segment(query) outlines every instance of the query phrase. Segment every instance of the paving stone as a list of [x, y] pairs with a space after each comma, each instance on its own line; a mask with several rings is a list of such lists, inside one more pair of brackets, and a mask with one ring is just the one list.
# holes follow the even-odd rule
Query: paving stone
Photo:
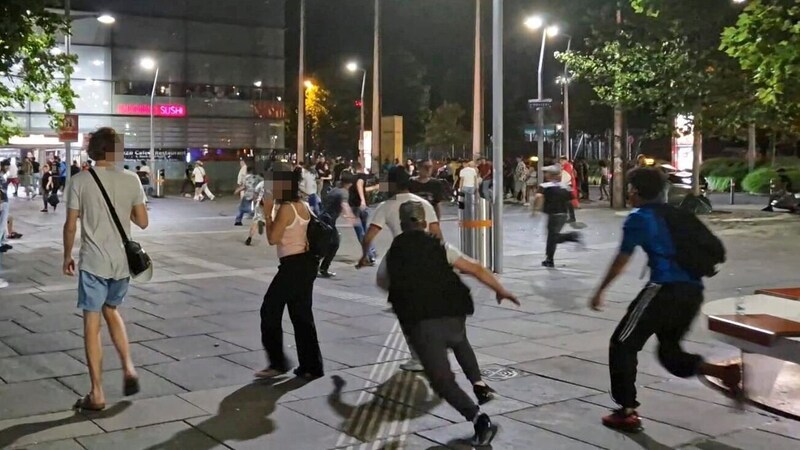
[[3, 303], [4, 307], [15, 306], [23, 306], [28, 307], [39, 304], [44, 304], [45, 302], [41, 299], [37, 297], [32, 294], [6, 294], [4, 291]]
[[39, 444], [33, 445], [26, 445], [24, 450], [85, 450], [76, 440], [72, 439], [67, 439], [63, 440], [44, 442]]
[[314, 380], [292, 391], [292, 395], [298, 399], [305, 399], [317, 397], [326, 396], [332, 392], [334, 387], [333, 380], [336, 376], [340, 377], [344, 382], [342, 389], [343, 393], [356, 390], [368, 389], [376, 385], [376, 383], [363, 379], [342, 371], [328, 371], [325, 377]]
[[[609, 389], [609, 370], [607, 366], [566, 356], [557, 357], [517, 364], [513, 367], [538, 375], [602, 391]], [[636, 381], [637, 386], [646, 386], [661, 381], [663, 379], [644, 374], [638, 374]]]
[[695, 444], [698, 447], [702, 449], [714, 449], [718, 448], [723, 449], [730, 448], [754, 450], [795, 450], [800, 448], [800, 440], [793, 439], [759, 430], [743, 430], [734, 433], [708, 440]]
[[[279, 405], [272, 410], [263, 405], [258, 409], [248, 408], [218, 414], [210, 417], [192, 419], [188, 422], [208, 435], [234, 449], [252, 449], [256, 450], [271, 449], [323, 449], [335, 447], [340, 433], [336, 430]], [[248, 412], [251, 414], [243, 414], [238, 411]]]
[[[143, 368], [139, 368], [137, 371], [139, 378], [141, 390], [138, 394], [128, 397], [124, 397], [123, 392], [123, 373], [121, 369], [105, 371], [103, 374], [103, 388], [108, 403], [123, 399], [132, 400], [162, 396], [181, 393], [185, 392], [186, 390]], [[59, 378], [59, 381], [70, 388], [78, 394], [85, 394], [90, 389], [90, 381], [88, 373], [81, 373], [83, 374]]]
[[491, 355], [516, 363], [521, 362], [542, 359], [560, 355], [567, 353], [567, 351], [538, 344], [536, 342], [527, 340], [520, 340], [516, 342], [481, 348], [480, 353]]
[[[126, 322], [126, 332], [129, 342], [129, 343], [159, 339], [164, 338], [164, 335], [143, 327], [135, 323]], [[103, 326], [101, 333], [101, 342], [112, 342], [107, 326]], [[81, 328], [70, 331], [79, 336], [83, 337], [83, 328]]]
[[186, 292], [174, 291], [168, 292], [143, 292], [136, 295], [136, 297], [147, 302], [157, 305], [182, 304], [187, 304], [198, 299], [197, 297]]
[[132, 402], [121, 412], [113, 416], [107, 417], [93, 418], [94, 422], [107, 432], [140, 427], [166, 422], [186, 419], [204, 415], [204, 411], [176, 396], [171, 395], [162, 397], [145, 399]]
[[[174, 361], [174, 359], [160, 353], [144, 346], [139, 343], [130, 343], [129, 348], [134, 365], [138, 367], [161, 363]], [[112, 370], [121, 368], [121, 362], [113, 345], [105, 345], [103, 348], [103, 370]], [[77, 349], [66, 352], [71, 356], [84, 364], [87, 362], [84, 349]]]
[[761, 430], [791, 438], [800, 440], [800, 422], [787, 419], [779, 418], [773, 422], [757, 427]]
[[353, 327], [364, 330], [371, 331], [371, 334], [377, 334], [389, 332], [393, 329], [397, 320], [394, 316], [389, 316], [380, 314], [366, 316], [354, 317], [332, 320], [329, 322], [339, 325], [343, 325], [349, 327]]
[[[316, 328], [319, 342], [328, 342], [367, 336], [378, 334], [380, 333], [373, 330], [369, 330], [349, 325], [341, 325], [330, 322], [321, 321], [316, 323]], [[391, 327], [385, 330], [387, 332], [391, 331]]]
[[155, 340], [144, 342], [143, 345], [179, 360], [221, 355], [245, 351], [245, 349], [209, 336], [201, 335], [196, 336], [186, 336]]
[[[637, 410], [642, 417], [657, 421], [711, 436], [718, 436], [746, 428], [760, 427], [773, 421], [770, 417], [754, 412], [742, 412], [731, 408], [645, 388], [638, 391], [638, 401], [642, 404]], [[585, 397], [585, 401], [612, 408], [612, 402], [607, 394], [597, 396]]]
[[30, 332], [13, 322], [8, 320], [3, 320], [5, 321], [0, 321], [0, 337], [13, 336], [11, 335], [27, 334]]
[[[83, 416], [73, 411], [60, 412], [26, 417], [22, 418], [0, 420], [0, 448], [38, 448], [30, 445], [48, 441], [64, 442], [64, 439], [101, 433], [103, 430]], [[50, 448], [71, 448], [67, 442], [63, 447], [55, 446]]]
[[0, 342], [0, 358], [14, 356], [18, 355], [17, 354], [12, 348], [6, 345], [2, 342]]
[[[254, 351], [231, 354], [222, 356], [223, 358], [251, 369], [255, 371], [260, 370], [266, 367], [266, 361], [265, 352], [262, 350], [256, 350]], [[334, 371], [344, 369], [348, 367], [340, 363], [323, 358], [323, 367], [325, 371]]]
[[[696, 378], [692, 377], [687, 379], [675, 378], [658, 382], [657, 383], [647, 384], [648, 388], [656, 390], [696, 399], [725, 406], [730, 406], [733, 401], [718, 390], [709, 387]], [[641, 375], [636, 380], [638, 385], [638, 379]]]
[[216, 324], [227, 330], [235, 331], [244, 330], [260, 330], [260, 318], [259, 314], [248, 312], [241, 313], [218, 314], [200, 317], [202, 320]]
[[301, 380], [290, 377], [282, 377], [271, 380], [256, 380], [251, 383], [206, 390], [201, 390], [178, 395], [183, 399], [211, 414], [227, 414], [238, 409], [259, 409], [258, 414], [264, 414], [263, 408], [275, 409], [273, 405], [298, 400], [291, 392], [305, 384]]
[[549, 338], [533, 339], [533, 341], [537, 343], [570, 351], [571, 352], [581, 352], [604, 349], [607, 351], [609, 345], [609, 341], [612, 333], [609, 331], [592, 331], [594, 332], [577, 333]]
[[[492, 443], [492, 448], [507, 450], [530, 450], [534, 448], [545, 450], [585, 450], [596, 449], [597, 447], [526, 424], [499, 416], [492, 419], [501, 428]], [[473, 446], [468, 443], [474, 433], [472, 424], [467, 422], [462, 422], [444, 427], [418, 433], [423, 437], [446, 446], [455, 450], [472, 450]]]
[[180, 318], [176, 319], [158, 319], [142, 321], [137, 322], [137, 324], [144, 327], [152, 330], [169, 337], [174, 337], [216, 333], [224, 329], [218, 325], [204, 321], [198, 318]]
[[12, 306], [4, 305], [0, 310], [0, 320], [33, 320], [39, 318], [40, 316], [32, 311], [22, 306]]
[[136, 309], [163, 319], [169, 319], [189, 317], [195, 317], [208, 315], [212, 312], [196, 306], [186, 304], [146, 305], [136, 305]]
[[254, 330], [238, 331], [227, 331], [211, 334], [212, 337], [250, 350], [254, 350], [263, 349], [263, 344], [262, 346], [260, 329], [252, 329]]
[[[366, 448], [388, 449], [419, 450], [439, 450], [444, 449], [434, 442], [414, 434], [408, 435], [402, 434], [404, 435], [395, 436], [384, 439], [380, 439], [367, 444]], [[358, 448], [358, 446], [350, 446], [344, 445], [336, 448]], [[373, 445], [371, 448], [369, 444]]]
[[535, 405], [540, 405], [578, 398], [591, 396], [599, 391], [533, 375], [526, 375], [513, 378], [499, 382], [493, 382], [492, 386], [500, 395]]
[[530, 320], [543, 323], [565, 327], [575, 331], [584, 332], [590, 331], [607, 330], [611, 334], [617, 325], [617, 322], [599, 318], [593, 318], [566, 312], [552, 312], [554, 313], [539, 314], [531, 315]]
[[82, 338], [68, 331], [60, 331], [49, 333], [34, 333], [22, 335], [18, 335], [2, 338], [3, 342], [20, 354], [25, 354], [48, 353], [74, 349], [83, 347], [83, 342]]
[[147, 448], [172, 449], [222, 449], [227, 448], [195, 428], [183, 422], [171, 422], [80, 438], [78, 440], [86, 450], [102, 450], [106, 449], [125, 450], [137, 450]]
[[563, 335], [573, 333], [570, 329], [553, 325], [543, 324], [524, 319], [494, 319], [496, 320], [483, 321], [475, 324], [475, 326], [508, 333], [526, 338], [542, 338]]
[[77, 398], [74, 392], [56, 381], [51, 379], [0, 385], [0, 419], [16, 418], [46, 413], [68, 409], [73, 405]]
[[191, 391], [247, 383], [253, 379], [253, 371], [239, 365], [218, 357], [213, 357], [178, 361], [148, 366], [149, 370], [179, 386]]
[[0, 359], [0, 377], [8, 383], [13, 383], [22, 381], [26, 381], [70, 375], [85, 372], [87, 369], [83, 364], [65, 353], [54, 353], [38, 354], [12, 357]]
[[473, 348], [480, 348], [516, 342], [525, 339], [515, 335], [469, 325], [467, 325], [467, 336]]
[[34, 332], [43, 333], [75, 329], [83, 326], [83, 319], [78, 315], [71, 313], [59, 314], [48, 315], [33, 319], [27, 319], [17, 320], [16, 322], [25, 328]]
[[616, 450], [639, 450], [643, 448], [662, 449], [672, 448], [687, 444], [704, 436], [693, 432], [654, 421], [647, 421], [644, 433], [634, 434], [621, 433], [603, 426], [600, 419], [609, 413], [608, 409], [578, 400], [569, 400], [563, 402], [520, 410], [506, 415], [507, 417], [604, 448]]
[[398, 350], [393, 350], [377, 345], [360, 342], [352, 340], [343, 340], [331, 342], [321, 342], [320, 347], [322, 355], [326, 358], [351, 367], [356, 366], [360, 366], [374, 363], [380, 359], [383, 362], [393, 360], [404, 360], [409, 358], [411, 354]]

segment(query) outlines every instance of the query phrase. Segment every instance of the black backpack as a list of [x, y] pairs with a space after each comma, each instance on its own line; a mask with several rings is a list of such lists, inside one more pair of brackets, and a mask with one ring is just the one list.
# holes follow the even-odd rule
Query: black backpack
[[670, 232], [676, 253], [674, 259], [679, 265], [690, 274], [698, 278], [715, 276], [718, 272], [717, 265], [724, 263], [726, 259], [726, 250], [720, 239], [692, 212], [669, 205], [660, 205], [655, 209], [665, 221]]
[[334, 227], [323, 221], [309, 210], [310, 214], [310, 220], [307, 229], [307, 239], [310, 253], [318, 258], [322, 258], [329, 250], [335, 234], [337, 231]]

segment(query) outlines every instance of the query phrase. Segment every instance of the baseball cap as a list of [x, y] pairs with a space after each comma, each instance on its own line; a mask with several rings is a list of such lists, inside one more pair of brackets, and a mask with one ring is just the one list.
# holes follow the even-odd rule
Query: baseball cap
[[425, 210], [422, 203], [417, 201], [408, 201], [400, 205], [399, 214], [401, 224], [418, 223], [425, 221]]
[[550, 174], [560, 174], [561, 172], [561, 168], [559, 165], [555, 164], [554, 165], [550, 165], [543, 168], [543, 172]]

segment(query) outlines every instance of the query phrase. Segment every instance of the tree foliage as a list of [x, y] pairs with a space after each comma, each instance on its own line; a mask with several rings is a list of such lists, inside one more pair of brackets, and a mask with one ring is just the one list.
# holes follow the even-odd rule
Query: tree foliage
[[305, 114], [307, 122], [307, 126], [310, 131], [311, 149], [318, 151], [322, 150], [323, 139], [322, 138], [323, 133], [330, 125], [330, 109], [329, 102], [330, 92], [317, 82], [306, 87], [305, 92]]
[[449, 103], [445, 102], [432, 113], [425, 129], [424, 140], [425, 144], [433, 148], [443, 148], [462, 147], [466, 145], [470, 142], [471, 136], [462, 123], [465, 116], [465, 109], [456, 103]]
[[63, 77], [72, 73], [76, 57], [52, 50], [57, 47], [56, 36], [69, 32], [69, 25], [63, 17], [45, 9], [45, 0], [3, 0], [0, 4], [0, 144], [5, 144], [9, 138], [21, 132], [18, 122], [9, 110], [24, 108], [28, 102], [43, 102], [46, 112], [52, 117], [51, 126], [57, 127], [62, 117], [60, 112], [73, 110], [75, 95], [69, 84]]

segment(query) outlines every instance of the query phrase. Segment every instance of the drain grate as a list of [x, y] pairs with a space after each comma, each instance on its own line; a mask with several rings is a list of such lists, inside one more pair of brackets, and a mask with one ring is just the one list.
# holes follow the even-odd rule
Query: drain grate
[[482, 378], [489, 381], [493, 381], [498, 382], [507, 380], [519, 376], [519, 372], [514, 368], [498, 365], [493, 365], [484, 367], [481, 371]]

